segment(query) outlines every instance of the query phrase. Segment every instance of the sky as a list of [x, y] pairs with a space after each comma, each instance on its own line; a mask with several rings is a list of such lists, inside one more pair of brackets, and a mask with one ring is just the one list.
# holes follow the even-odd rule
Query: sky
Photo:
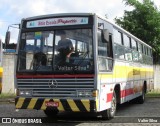
[[[134, 8], [125, 5], [125, 1], [124, 3], [123, 0], [0, 0], [0, 40], [1, 38], [4, 43], [5, 34], [7, 30], [9, 25], [13, 24], [17, 24], [21, 22], [21, 19], [34, 16], [41, 15], [59, 13], [75, 13], [79, 12], [96, 13], [102, 16], [103, 17], [107, 14], [108, 19], [112, 21], [114, 21], [115, 16], [116, 17], [122, 17], [124, 13], [124, 10], [131, 10]], [[19, 30], [15, 28], [8, 28], [11, 32], [11, 43], [17, 43], [18, 33]], [[160, 0], [153, 0], [157, 7], [159, 8], [160, 6]]]

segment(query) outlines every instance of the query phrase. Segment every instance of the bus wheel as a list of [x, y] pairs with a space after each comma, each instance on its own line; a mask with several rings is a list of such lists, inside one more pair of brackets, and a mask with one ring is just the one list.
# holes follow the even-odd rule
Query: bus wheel
[[143, 87], [142, 94], [142, 95], [138, 97], [136, 101], [137, 101], [138, 104], [143, 104], [145, 100], [145, 92]]
[[57, 116], [58, 112], [58, 110], [51, 109], [48, 109], [44, 110], [44, 112], [47, 116], [48, 117], [53, 117]]
[[117, 104], [116, 94], [114, 90], [112, 99], [111, 104], [111, 108], [108, 109], [103, 111], [101, 114], [102, 114], [102, 118], [106, 120], [107, 119], [108, 120], [114, 118], [116, 112]]

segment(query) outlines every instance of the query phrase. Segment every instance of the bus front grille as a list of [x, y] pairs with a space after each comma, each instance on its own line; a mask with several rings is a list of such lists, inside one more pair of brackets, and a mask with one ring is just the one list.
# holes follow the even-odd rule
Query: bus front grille
[[17, 88], [20, 90], [31, 90], [32, 92], [32, 96], [37, 97], [76, 97], [77, 95], [77, 91], [89, 91], [94, 89], [94, 79], [92, 78], [76, 78], [70, 79], [72, 78], [66, 79], [57, 78], [52, 79], [52, 78], [50, 79], [17, 79]]

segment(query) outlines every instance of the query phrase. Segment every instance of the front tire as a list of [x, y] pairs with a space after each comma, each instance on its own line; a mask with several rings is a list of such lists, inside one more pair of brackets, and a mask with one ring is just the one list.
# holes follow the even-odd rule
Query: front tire
[[106, 120], [108, 120], [114, 118], [116, 111], [117, 107], [117, 103], [116, 94], [114, 90], [112, 99], [111, 104], [111, 108], [108, 109], [103, 111], [102, 114], [102, 118]]

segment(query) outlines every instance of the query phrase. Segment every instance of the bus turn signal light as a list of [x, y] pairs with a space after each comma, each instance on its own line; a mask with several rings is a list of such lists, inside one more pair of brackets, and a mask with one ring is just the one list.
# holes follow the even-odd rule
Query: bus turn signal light
[[98, 95], [98, 90], [93, 90], [92, 92], [92, 96], [95, 97], [99, 96]]

